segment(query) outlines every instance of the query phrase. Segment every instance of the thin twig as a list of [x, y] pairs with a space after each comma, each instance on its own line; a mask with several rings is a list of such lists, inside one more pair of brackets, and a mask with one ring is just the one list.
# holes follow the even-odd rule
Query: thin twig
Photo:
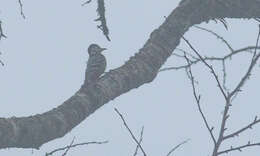
[[[143, 139], [143, 135], [144, 127], [143, 125], [141, 132], [139, 142], [140, 145]], [[137, 156], [139, 147], [139, 145], [137, 145], [133, 156]]]
[[[256, 64], [260, 56], [260, 53], [256, 54], [257, 48], [255, 48], [255, 49], [251, 62], [247, 71], [244, 76], [243, 76], [241, 80], [232, 92], [230, 93], [229, 97], [231, 98], [240, 91], [241, 91], [241, 87], [245, 84], [246, 80], [248, 80], [251, 75], [251, 72]], [[258, 46], [259, 39], [260, 33], [260, 27], [259, 25], [259, 30], [257, 38], [256, 45], [255, 47], [259, 47]]]
[[229, 109], [231, 105], [230, 102], [230, 98], [226, 94], [224, 90], [220, 84], [220, 82], [217, 75], [212, 66], [207, 63], [197, 51], [189, 42], [188, 40], [183, 37], [182, 37], [189, 46], [198, 56], [202, 61], [210, 70], [214, 77], [223, 96], [226, 101], [226, 103], [224, 111], [222, 118], [221, 126], [218, 138], [215, 144], [212, 156], [217, 156], [217, 153], [220, 146], [223, 140], [224, 133], [226, 129], [225, 126], [226, 126], [226, 122], [229, 116], [228, 113]]
[[230, 44], [221, 36], [215, 32], [209, 29], [198, 26], [193, 26], [196, 28], [210, 33], [215, 36], [219, 39], [228, 47], [232, 54], [234, 51], [234, 50]]
[[229, 138], [231, 138], [237, 136], [248, 129], [252, 129], [253, 126], [260, 122], [260, 119], [257, 119], [257, 116], [256, 116], [253, 122], [252, 122], [246, 126], [238, 130], [237, 131], [232, 133], [228, 135], [223, 137], [223, 140], [225, 140]]
[[[3, 32], [2, 25], [2, 21], [0, 19], [0, 40], [3, 38], [7, 38], [5, 34]], [[4, 64], [2, 60], [0, 60], [0, 63], [3, 67], [4, 65]], [[2, 54], [0, 51], [0, 56]]]
[[46, 153], [46, 156], [49, 156], [55, 153], [56, 152], [66, 150], [68, 148], [73, 148], [79, 146], [85, 145], [96, 144], [103, 144], [108, 143], [108, 141], [98, 142], [94, 141], [92, 142], [87, 142], [75, 144], [74, 145], [68, 146], [61, 148], [56, 149], [48, 153]]
[[[0, 60], [0, 64], [3, 66], [4, 66], [4, 62], [3, 64], [2, 60]], [[0, 51], [0, 56], [2, 54]]]
[[[256, 47], [249, 67], [246, 73], [242, 78], [241, 80], [235, 88], [231, 93], [228, 93], [228, 95], [226, 99], [226, 103], [224, 111], [222, 118], [221, 127], [219, 135], [216, 146], [214, 148], [212, 156], [217, 156], [223, 153], [223, 152], [226, 153], [229, 151], [240, 150], [247, 147], [252, 146], [249, 141], [248, 145], [246, 145], [235, 148], [232, 147], [231, 149], [225, 151], [219, 152], [218, 151], [221, 144], [226, 138], [224, 137], [224, 133], [226, 129], [226, 122], [229, 116], [228, 113], [231, 106], [231, 102], [233, 95], [237, 95], [240, 90], [240, 88], [244, 85], [246, 81], [249, 77], [253, 68], [255, 65], [260, 56], [260, 53], [256, 55], [256, 49], [257, 49]], [[257, 48], [259, 39], [260, 33], [260, 25], [259, 27], [259, 32], [257, 37], [256, 46]], [[238, 134], [249, 128], [246, 127], [245, 129], [241, 129], [240, 131], [235, 132], [235, 134]], [[257, 118], [255, 118], [255, 121], [257, 121]], [[231, 137], [230, 135], [227, 137]], [[250, 125], [249, 126], [250, 128]]]
[[66, 155], [70, 149], [73, 144], [75, 140], [75, 138], [74, 136], [69, 146], [66, 150], [62, 155], [62, 156], [66, 156]]
[[[256, 43], [256, 47], [258, 46], [260, 34], [260, 24], [258, 25], [259, 29]], [[255, 47], [254, 52], [253, 59], [256, 55], [256, 52], [257, 50]]]
[[0, 21], [0, 40], [3, 38], [7, 38], [5, 34], [3, 32], [2, 25], [2, 21]]
[[[185, 55], [189, 56], [194, 59], [196, 60], [199, 59], [195, 56], [182, 49], [178, 48], [175, 49], [177, 50], [184, 53]], [[182, 55], [182, 57], [183, 57], [183, 56]]]
[[4, 64], [2, 60], [0, 60], [0, 63], [3, 67], [4, 65]]
[[[102, 23], [99, 25], [97, 25], [97, 28], [101, 30], [108, 41], [112, 41], [111, 40], [109, 36], [109, 31], [106, 20], [105, 13], [105, 4], [104, 0], [97, 0], [97, 8], [98, 18], [93, 21], [99, 21]], [[92, 2], [92, 0], [89, 0], [87, 1], [82, 4], [81, 5], [83, 6]]]
[[197, 51], [190, 43], [186, 38], [182, 37], [182, 38], [189, 46], [196, 54], [205, 65], [209, 68], [215, 79], [218, 85], [218, 87], [220, 90], [225, 99], [227, 99], [227, 96], [224, 90], [221, 86], [220, 82], [217, 75], [214, 70], [212, 66], [207, 63], [203, 58]]
[[[189, 77], [189, 78], [191, 81], [193, 93], [193, 95], [196, 101], [198, 109], [203, 119], [205, 125], [213, 141], [214, 145], [216, 145], [216, 140], [213, 134], [213, 128], [214, 130], [213, 126], [211, 129], [204, 114], [201, 108], [200, 101], [201, 97], [200, 95], [198, 96], [196, 92], [195, 85], [194, 77], [191, 70], [191, 66], [189, 66], [188, 71], [190, 76]], [[185, 54], [184, 55], [188, 64], [190, 64], [190, 60], [187, 58]]]
[[184, 141], [177, 145], [172, 149], [168, 152], [167, 156], [170, 156], [171, 154], [172, 153], [181, 146], [189, 141], [191, 139], [188, 139]]
[[102, 23], [96, 27], [101, 30], [109, 42], [110, 41], [111, 41], [109, 37], [109, 30], [107, 26], [105, 14], [105, 5], [104, 0], [97, 0], [98, 4], [98, 6], [97, 10], [99, 17], [94, 21], [99, 21]]
[[224, 132], [226, 131], [226, 122], [229, 117], [228, 113], [231, 105], [230, 103], [230, 99], [226, 99], [226, 103], [223, 115], [222, 116], [221, 127], [219, 133], [219, 134], [216, 145], [214, 146], [213, 155], [213, 156], [217, 156], [219, 154], [217, 154], [221, 144], [222, 144], [224, 136]]
[[260, 19], [259, 18], [255, 18], [253, 19], [260, 23]]
[[87, 1], [80, 5], [82, 5], [83, 6], [91, 2], [93, 0], [89, 0]]
[[229, 92], [229, 91], [226, 86], [226, 77], [227, 79], [226, 67], [225, 60], [222, 60], [222, 65], [223, 79], [223, 84], [222, 84], [225, 91], [228, 92]]
[[114, 108], [115, 112], [118, 114], [122, 121], [123, 121], [124, 125], [130, 134], [133, 139], [139, 147], [141, 150], [144, 156], [148, 156], [147, 155], [144, 150], [142, 146], [141, 145], [132, 132], [126, 122], [123, 116], [118, 110], [117, 108]]
[[21, 16], [25, 19], [26, 18], [24, 13], [23, 10], [23, 5], [21, 1], [22, 0], [18, 0], [20, 8], [20, 12]]
[[[206, 61], [222, 61], [232, 57], [232, 56], [242, 52], [248, 51], [253, 49], [254, 50], [255, 48], [260, 49], [260, 47], [250, 46], [236, 50], [234, 50], [234, 52], [229, 54], [222, 57], [204, 57], [203, 60]], [[175, 67], [171, 67], [160, 69], [159, 72], [167, 71], [171, 70], [175, 70], [184, 69], [188, 67], [189, 65], [185, 64], [187, 65], [183, 65]], [[200, 62], [202, 62], [202, 60], [198, 58], [192, 58], [195, 60], [191, 60], [190, 65], [194, 65]], [[177, 54], [173, 54], [173, 56], [179, 55]], [[190, 54], [186, 52], [186, 54], [187, 54], [191, 55]], [[181, 56], [176, 56], [179, 57]]]
[[260, 143], [251, 143], [249, 142], [245, 145], [240, 146], [236, 147], [232, 147], [231, 145], [230, 149], [225, 150], [217, 153], [217, 155], [222, 155], [220, 154], [228, 153], [232, 151], [237, 151], [235, 150], [242, 152], [242, 149], [254, 146], [260, 146]]

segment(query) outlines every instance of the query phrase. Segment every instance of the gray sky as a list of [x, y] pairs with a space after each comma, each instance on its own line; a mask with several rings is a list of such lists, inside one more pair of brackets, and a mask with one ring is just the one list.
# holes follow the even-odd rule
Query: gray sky
[[[1, 41], [0, 50], [3, 54], [0, 57], [6, 65], [0, 69], [1, 117], [26, 116], [45, 112], [59, 105], [77, 91], [83, 82], [87, 56], [86, 50], [89, 44], [96, 43], [108, 48], [106, 55], [108, 62], [108, 69], [112, 69], [120, 66], [131, 56], [140, 49], [148, 38], [151, 31], [159, 26], [167, 15], [176, 7], [179, 1], [167, 0], [157, 1], [153, 0], [131, 1], [106, 1], [107, 20], [111, 35], [112, 42], [108, 42], [102, 34], [96, 27], [97, 23], [92, 20], [97, 18], [95, 1], [85, 7], [81, 7], [82, 1], [47, 0], [43, 1], [23, 0], [25, 20], [19, 15], [19, 5], [17, 1], [7, 1], [1, 0], [0, 17], [3, 23], [3, 29], [8, 38]], [[144, 124], [144, 135], [143, 146], [149, 156], [166, 155], [172, 147], [189, 138], [192, 140], [176, 151], [175, 156], [194, 155], [207, 155], [212, 153], [212, 142], [199, 114], [192, 93], [191, 85], [184, 71], [168, 71], [160, 73], [153, 82], [131, 91], [110, 102], [93, 114], [63, 138], [55, 140], [43, 145], [39, 151], [33, 150], [33, 155], [41, 155], [52, 150], [69, 144], [75, 135], [75, 142], [100, 141], [109, 140], [109, 144], [101, 145], [82, 146], [71, 150], [68, 155], [94, 155], [99, 156], [132, 155], [136, 146], [114, 110], [116, 106], [124, 116], [133, 132], [138, 136]], [[256, 115], [260, 114], [258, 94], [260, 72], [259, 67], [256, 67], [250, 80], [243, 88], [243, 92], [235, 99], [231, 111], [231, 117], [228, 121], [228, 133], [252, 121]], [[193, 67], [194, 76], [199, 82], [199, 91], [202, 95], [202, 107], [211, 125], [215, 125], [215, 133], [218, 128], [224, 104], [223, 99], [212, 76], [204, 65], [197, 65]], [[202, 26], [212, 29], [222, 35], [232, 44], [235, 49], [245, 47], [249, 45], [255, 45], [257, 34], [257, 23], [251, 20], [227, 20], [229, 25], [229, 31], [225, 30], [224, 26], [215, 22], [203, 23]], [[205, 32], [191, 28], [185, 35], [201, 53], [210, 56], [221, 56], [228, 53], [228, 50], [219, 40]], [[227, 85], [232, 89], [237, 83], [248, 68], [250, 57], [247, 53], [232, 58], [231, 63], [228, 63], [228, 76]], [[256, 132], [260, 130], [260, 124], [252, 130], [243, 134], [238, 138], [231, 139], [223, 148], [247, 143], [247, 141], [260, 141], [260, 136]], [[0, 151], [0, 155], [31, 155], [31, 149], [9, 149]], [[260, 148], [253, 147], [242, 152], [235, 152], [228, 154], [237, 156], [248, 155], [255, 155], [260, 152]], [[184, 62], [173, 57], [166, 62], [165, 67], [180, 64]], [[182, 42], [179, 48], [188, 49]], [[216, 69], [220, 67], [216, 62]]]

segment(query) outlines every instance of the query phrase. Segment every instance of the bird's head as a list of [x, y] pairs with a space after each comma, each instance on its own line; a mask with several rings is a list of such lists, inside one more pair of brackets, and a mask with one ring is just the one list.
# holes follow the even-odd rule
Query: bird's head
[[105, 50], [107, 49], [105, 48], [101, 48], [99, 45], [95, 44], [91, 44], [88, 48], [88, 54], [90, 55], [94, 55], [100, 53]]

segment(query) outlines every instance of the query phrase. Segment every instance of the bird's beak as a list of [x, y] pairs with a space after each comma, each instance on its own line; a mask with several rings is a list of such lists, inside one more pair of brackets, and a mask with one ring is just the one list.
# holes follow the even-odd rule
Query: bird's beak
[[107, 48], [101, 48], [101, 51], [107, 50]]

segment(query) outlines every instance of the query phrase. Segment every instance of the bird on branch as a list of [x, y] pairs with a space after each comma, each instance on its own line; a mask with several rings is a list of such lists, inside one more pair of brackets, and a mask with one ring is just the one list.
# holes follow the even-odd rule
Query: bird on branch
[[101, 48], [99, 45], [95, 44], [91, 44], [88, 48], [88, 52], [89, 56], [87, 64], [87, 68], [85, 74], [85, 78], [84, 85], [87, 86], [92, 85], [90, 84], [95, 84], [99, 78], [104, 72], [106, 68], [106, 59], [104, 55], [103, 56], [102, 52], [107, 49], [105, 48]]

